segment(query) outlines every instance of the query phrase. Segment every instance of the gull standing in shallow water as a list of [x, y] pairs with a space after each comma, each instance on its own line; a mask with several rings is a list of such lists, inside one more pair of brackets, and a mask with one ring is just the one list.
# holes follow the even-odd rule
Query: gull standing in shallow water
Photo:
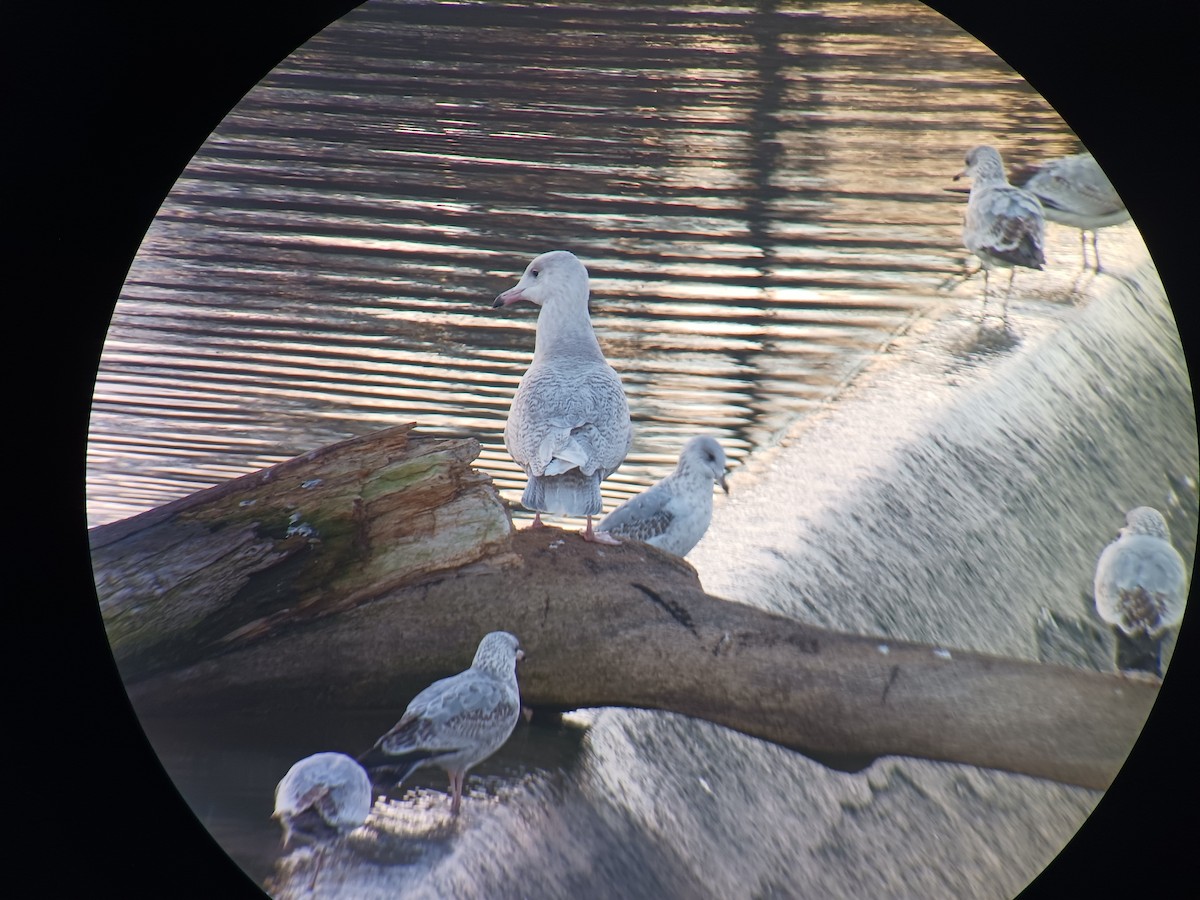
[[284, 849], [288, 848], [295, 836], [299, 835], [310, 841], [318, 842], [334, 838], [361, 825], [366, 821], [372, 802], [370, 781], [364, 769], [348, 755], [334, 752], [322, 752], [302, 759], [292, 766], [276, 788], [274, 818], [278, 819], [284, 830]]
[[988, 272], [995, 267], [1009, 268], [1010, 276], [1001, 312], [1002, 323], [1006, 323], [1006, 310], [1016, 266], [1040, 269], [1044, 266], [1044, 216], [1041, 202], [1032, 194], [1007, 182], [999, 152], [993, 147], [982, 145], [972, 149], [966, 156], [966, 167], [953, 180], [968, 176], [972, 181], [964, 222], [963, 239], [965, 247], [980, 259], [984, 272], [984, 290], [982, 322], [988, 299]]
[[411, 701], [399, 722], [376, 742], [373, 748], [358, 758], [369, 769], [398, 769], [397, 787], [420, 767], [439, 766], [447, 772], [452, 794], [451, 815], [458, 816], [465, 776], [470, 768], [490, 756], [506, 742], [516, 726], [521, 709], [515, 664], [525, 656], [515, 635], [502, 631], [487, 634], [480, 643], [470, 668], [456, 675], [437, 681], [422, 691]]
[[1186, 602], [1187, 576], [1184, 560], [1170, 541], [1167, 524], [1161, 513], [1150, 507], [1137, 507], [1126, 514], [1126, 526], [1121, 529], [1117, 538], [1102, 551], [1097, 564], [1094, 583], [1094, 599], [1099, 616], [1115, 630], [1118, 643], [1118, 669], [1147, 669], [1161, 675], [1160, 644], [1167, 631], [1181, 623]]
[[1102, 271], [1098, 250], [1098, 229], [1126, 222], [1131, 217], [1113, 185], [1090, 153], [1083, 153], [1052, 160], [1014, 172], [1012, 183], [1037, 196], [1042, 204], [1045, 218], [1053, 222], [1080, 229], [1081, 252], [1085, 270], [1087, 266], [1086, 233], [1092, 231], [1092, 244], [1096, 272]]
[[728, 488], [725, 476], [726, 456], [718, 442], [710, 436], [698, 436], [690, 439], [682, 449], [676, 470], [639, 495], [627, 501], [607, 515], [598, 526], [597, 531], [645, 542], [682, 557], [686, 555], [702, 538], [712, 520], [712, 484], [718, 484], [728, 494]]
[[581, 261], [570, 252], [560, 250], [541, 254], [529, 264], [518, 284], [497, 296], [493, 309], [524, 301], [540, 306], [533, 359], [517, 389], [504, 431], [506, 449], [528, 476], [522, 499], [523, 506], [535, 512], [534, 527], [541, 527], [541, 513], [587, 517], [584, 539], [616, 544], [611, 536], [598, 537], [592, 530], [592, 517], [602, 512], [601, 482], [620, 466], [632, 445], [632, 426], [621, 379], [603, 355], [592, 326], [588, 310], [589, 274]]

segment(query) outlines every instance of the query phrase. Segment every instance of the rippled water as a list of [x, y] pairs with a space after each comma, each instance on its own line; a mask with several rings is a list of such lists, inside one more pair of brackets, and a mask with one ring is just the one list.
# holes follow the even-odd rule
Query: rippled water
[[411, 419], [438, 431], [476, 434], [484, 444], [480, 463], [514, 501], [524, 481], [503, 448], [501, 433], [511, 394], [533, 351], [534, 309], [491, 311], [490, 302], [542, 250], [565, 246], [585, 259], [593, 278], [593, 317], [603, 348], [624, 379], [636, 427], [634, 451], [605, 487], [608, 508], [669, 470], [685, 437], [701, 428], [718, 435], [735, 462], [830, 397], [888, 338], [929, 305], [947, 302], [935, 289], [966, 257], [959, 242], [963, 197], [945, 191], [967, 147], [984, 139], [998, 144], [1012, 162], [1069, 152], [1078, 146], [1061, 120], [1029, 86], [980, 44], [928, 8], [910, 3], [709, 5], [640, 3], [488, 8], [375, 0], [330, 27], [281, 64], [234, 109], [182, 174], [145, 239], [118, 303], [99, 369], [88, 449], [88, 515], [94, 526], [339, 439]]
[[[576, 3], [546, 8], [371, 1], [293, 53], [233, 110], [183, 173], [145, 239], [117, 305], [98, 374], [88, 451], [88, 516], [96, 526], [336, 440], [409, 420], [439, 432], [477, 435], [484, 447], [479, 463], [514, 502], [524, 483], [500, 436], [510, 399], [533, 351], [535, 310], [489, 308], [535, 254], [558, 246], [576, 251], [592, 272], [592, 315], [603, 349], [624, 379], [635, 424], [634, 451], [604, 488], [608, 508], [667, 472], [686, 436], [701, 428], [718, 436], [736, 464], [836, 394], [892, 337], [937, 305], [964, 301], [938, 289], [967, 259], [959, 240], [964, 196], [946, 192], [967, 148], [984, 141], [998, 145], [1011, 165], [1076, 151], [1079, 145], [1057, 114], [1005, 63], [940, 15], [916, 3]], [[269, 820], [271, 786], [293, 760], [319, 749], [364, 747], [391, 719], [357, 712], [320, 721], [147, 722], [156, 746], [191, 805], [243, 867], [261, 881], [275, 861], [279, 836]], [[500, 778], [519, 770], [550, 782], [577, 763], [578, 735], [522, 725], [510, 747], [477, 771]], [[627, 750], [604, 746], [573, 792], [604, 782]], [[640, 741], [645, 733], [611, 725], [601, 739]], [[1076, 253], [1076, 232], [1060, 232], [1057, 249]], [[416, 782], [442, 789], [439, 772]], [[759, 815], [740, 806], [730, 820]]]

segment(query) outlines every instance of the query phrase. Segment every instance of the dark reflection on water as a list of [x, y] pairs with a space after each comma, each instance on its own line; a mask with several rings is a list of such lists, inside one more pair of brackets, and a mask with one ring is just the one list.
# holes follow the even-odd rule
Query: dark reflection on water
[[490, 302], [539, 251], [566, 246], [586, 260], [594, 280], [593, 314], [601, 342], [625, 381], [637, 427], [633, 452], [605, 487], [608, 507], [665, 473], [687, 436], [701, 427], [718, 435], [735, 461], [826, 400], [891, 335], [938, 298], [934, 287], [958, 265], [962, 197], [944, 193], [966, 147], [986, 137], [1015, 158], [1071, 151], [1072, 136], [1039, 96], [984, 48], [931, 10], [910, 4], [759, 4], [753, 7], [588, 3], [559, 7], [487, 6], [370, 2], [301, 48], [245, 97], [187, 167], [147, 236], [117, 306], [99, 373], [89, 445], [89, 517], [92, 524], [116, 519], [331, 441], [405, 420], [483, 440], [481, 463], [514, 500], [523, 480], [501, 445], [508, 402], [532, 351], [534, 311], [491, 311]]

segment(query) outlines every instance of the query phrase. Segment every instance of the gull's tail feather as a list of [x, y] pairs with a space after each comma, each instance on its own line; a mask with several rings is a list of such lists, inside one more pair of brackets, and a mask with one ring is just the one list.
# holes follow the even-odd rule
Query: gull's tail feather
[[1162, 637], [1151, 637], [1144, 633], [1130, 635], [1125, 633], [1120, 628], [1115, 628], [1116, 646], [1116, 667], [1123, 672], [1145, 672], [1162, 677]]
[[394, 776], [396, 785], [401, 784], [434, 755], [435, 751], [424, 749], [416, 749], [405, 753], [390, 754], [377, 745], [358, 757], [359, 763], [370, 772], [377, 770], [387, 770], [389, 778]]
[[522, 504], [528, 509], [553, 515], [586, 516], [598, 515], [602, 509], [599, 472], [588, 476], [576, 468], [559, 475], [530, 476], [522, 497]]
[[1020, 266], [1038, 270], [1043, 269], [1045, 261], [1044, 252], [1039, 242], [1031, 236], [1027, 235], [1021, 239], [1017, 245], [1008, 251], [997, 254], [1006, 260]]

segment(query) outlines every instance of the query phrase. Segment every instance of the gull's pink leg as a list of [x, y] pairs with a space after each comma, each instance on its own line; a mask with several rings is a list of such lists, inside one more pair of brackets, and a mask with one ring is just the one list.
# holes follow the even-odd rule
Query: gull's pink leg
[[983, 325], [986, 314], [986, 310], [988, 302], [989, 270], [986, 267], [982, 267], [984, 272], [984, 279], [983, 300], [980, 315], [980, 322], [981, 330]]
[[1010, 275], [1006, 292], [1003, 299], [1001, 317], [1002, 327], [1007, 329], [1007, 307], [1012, 289], [1013, 283], [1015, 276], [1015, 266], [1009, 269]]
[[315, 865], [313, 875], [308, 890], [313, 891], [317, 882], [324, 859], [327, 848], [323, 846], [317, 849]]
[[592, 527], [592, 517], [587, 515], [587, 525], [585, 530], [582, 535], [585, 540], [597, 543], [601, 543], [611, 545], [618, 545], [621, 543], [617, 538], [606, 532], [595, 532]]
[[532, 524], [530, 528], [535, 529], [547, 527], [541, 520], [540, 516], [540, 512], [535, 512], [535, 516]]
[[463, 781], [465, 776], [465, 772], [450, 772], [450, 782], [452, 793], [451, 816], [457, 816], [460, 810]]

